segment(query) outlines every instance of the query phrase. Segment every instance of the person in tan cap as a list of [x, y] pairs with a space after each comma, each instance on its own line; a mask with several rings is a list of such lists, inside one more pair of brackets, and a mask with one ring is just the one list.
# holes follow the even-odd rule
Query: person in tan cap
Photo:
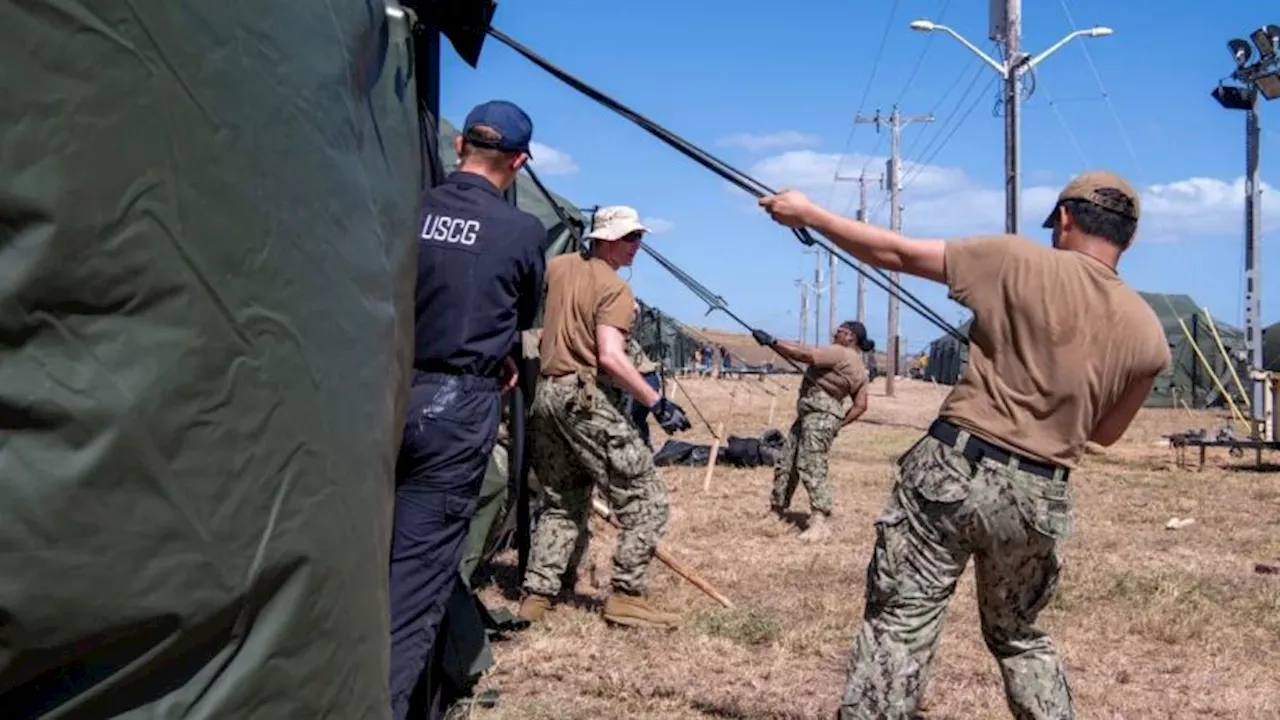
[[1148, 396], [1154, 379], [1170, 362], [1168, 343], [1154, 311], [1117, 275], [1117, 262], [1136, 236], [1140, 199], [1129, 183], [1109, 172], [1088, 172], [1066, 185], [1044, 225], [1052, 230], [1052, 248], [1015, 236], [1001, 235], [949, 241], [913, 239], [831, 213], [793, 190], [760, 199], [760, 203], [778, 223], [793, 228], [810, 227], [865, 263], [946, 284], [949, 297], [973, 310], [968, 364], [929, 430], [897, 461], [893, 492], [882, 515], [875, 521], [876, 541], [868, 569], [864, 617], [853, 651], [839, 718], [909, 718], [918, 714], [947, 604], [970, 557], [974, 558], [983, 637], [1001, 667], [1008, 707], [1019, 718], [1073, 718], [1075, 711], [1064, 665], [1048, 635], [1034, 623], [1058, 587], [1062, 545], [1073, 526], [1070, 475], [1089, 440], [1108, 447], [1120, 438]]
[[542, 511], [532, 542], [518, 615], [528, 621], [539, 621], [552, 606], [581, 535], [587, 531], [593, 487], [599, 486], [621, 526], [613, 558], [612, 591], [602, 611], [606, 622], [637, 626], [674, 626], [679, 616], [656, 609], [645, 596], [647, 572], [665, 529], [669, 513], [666, 488], [636, 427], [609, 401], [601, 372], [650, 411], [668, 434], [691, 427], [682, 409], [648, 385], [627, 354], [627, 338], [634, 321], [634, 293], [616, 271], [631, 264], [647, 229], [630, 206], [601, 207], [594, 216], [589, 252], [557, 256], [547, 264], [543, 327], [539, 348], [540, 376], [528, 419], [531, 467], [541, 484]]

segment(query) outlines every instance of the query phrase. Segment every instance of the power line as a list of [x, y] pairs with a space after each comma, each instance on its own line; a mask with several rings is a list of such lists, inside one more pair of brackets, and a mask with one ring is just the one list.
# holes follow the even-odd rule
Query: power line
[[[1078, 44], [1082, 51], [1094, 77], [1105, 100], [1123, 141], [1135, 164], [1135, 168], [1142, 179], [1146, 177], [1145, 171], [1113, 102], [1110, 94], [1106, 89], [1099, 72], [1085, 43]], [[1059, 0], [1073, 33], [1078, 29], [1074, 21], [1066, 0]]]
[[[873, 63], [872, 68], [859, 103], [854, 113], [855, 117], [862, 112], [874, 82], [893, 23], [899, 0], [893, 0]], [[834, 173], [838, 176], [844, 157], [848, 152], [857, 129], [858, 123], [851, 123], [850, 131], [839, 157]], [[834, 198], [837, 182], [833, 179], [828, 198], [825, 205], [829, 207]]]

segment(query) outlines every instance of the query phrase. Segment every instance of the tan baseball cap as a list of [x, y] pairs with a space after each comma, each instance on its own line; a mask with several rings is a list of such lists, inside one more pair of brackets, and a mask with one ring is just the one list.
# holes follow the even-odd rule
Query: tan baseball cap
[[[1065, 200], [1084, 200], [1137, 221], [1140, 213], [1140, 201], [1138, 192], [1125, 180], [1116, 174], [1106, 171], [1088, 171], [1072, 179], [1061, 192], [1056, 203], [1043, 224], [1042, 228], [1052, 228], [1056, 219], [1058, 205]], [[1128, 202], [1118, 201], [1101, 194], [1098, 190], [1111, 190], [1121, 193]]]
[[649, 228], [641, 223], [638, 212], [632, 207], [619, 205], [599, 208], [594, 215], [592, 229], [588, 236], [592, 239], [604, 241], [616, 241], [634, 232], [649, 232]]

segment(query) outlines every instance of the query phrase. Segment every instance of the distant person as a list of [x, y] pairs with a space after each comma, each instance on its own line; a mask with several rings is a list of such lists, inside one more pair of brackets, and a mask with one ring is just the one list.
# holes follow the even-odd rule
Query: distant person
[[669, 434], [691, 427], [682, 409], [648, 385], [627, 354], [626, 341], [635, 321], [633, 292], [616, 270], [631, 265], [646, 229], [632, 207], [616, 206], [598, 209], [588, 238], [592, 241], [588, 254], [564, 254], [548, 262], [543, 327], [539, 349], [541, 372], [528, 423], [532, 469], [542, 484], [543, 509], [534, 533], [518, 616], [536, 623], [553, 607], [580, 536], [587, 531], [593, 489], [598, 486], [621, 526], [613, 558], [612, 590], [603, 607], [603, 619], [617, 625], [670, 627], [678, 623], [679, 615], [660, 610], [646, 596], [648, 569], [667, 524], [669, 511], [666, 488], [637, 430], [600, 391], [601, 372], [648, 408]]
[[[797, 399], [796, 415], [784, 448], [775, 466], [771, 510], [780, 516], [788, 509], [798, 484], [803, 482], [809, 497], [811, 511], [806, 528], [799, 537], [807, 541], [820, 539], [828, 534], [827, 522], [834, 511], [828, 471], [830, 449], [839, 431], [861, 417], [866, 412], [868, 379], [862, 354], [875, 348], [861, 322], [849, 321], [840, 325], [830, 346], [812, 347], [776, 339], [759, 329], [752, 333], [757, 342], [770, 348], [787, 359], [807, 365]], [[844, 400], [852, 398], [847, 411], [843, 406]]]
[[411, 695], [430, 656], [447, 601], [458, 578], [462, 552], [501, 419], [501, 393], [513, 388], [518, 374], [512, 355], [519, 332], [533, 327], [543, 286], [545, 229], [536, 216], [518, 209], [502, 197], [528, 159], [533, 123], [520, 108], [504, 100], [480, 104], [470, 112], [454, 145], [460, 161], [458, 170], [424, 194], [420, 216], [416, 291], [414, 368], [403, 437], [396, 466], [397, 481], [390, 560], [390, 688], [393, 717], [398, 720], [409, 717]]
[[1073, 718], [1074, 712], [1065, 666], [1048, 635], [1034, 623], [1058, 587], [1062, 548], [1072, 526], [1072, 493], [1068, 479], [1089, 440], [1108, 447], [1121, 437], [1149, 395], [1154, 380], [1171, 362], [1163, 327], [1150, 306], [1119, 277], [1116, 264], [1136, 236], [1140, 197], [1125, 180], [1109, 172], [1087, 172], [1067, 184], [1043, 226], [1052, 229], [1052, 249], [1018, 236], [1002, 235], [953, 241], [910, 240], [891, 231], [833, 214], [793, 190], [759, 200], [776, 222], [792, 228], [811, 227], [862, 262], [946, 284], [949, 297], [973, 310], [968, 363], [927, 434], [899, 459], [894, 490], [883, 514], [876, 521], [876, 543], [867, 572], [866, 605], [839, 713], [840, 719], [917, 717], [947, 604], [970, 557], [974, 556], [981, 625], [986, 645], [1000, 664], [1008, 706], [1015, 718]]

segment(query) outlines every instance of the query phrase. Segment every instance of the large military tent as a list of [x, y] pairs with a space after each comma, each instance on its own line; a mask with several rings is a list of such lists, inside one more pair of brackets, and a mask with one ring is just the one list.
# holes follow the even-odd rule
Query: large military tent
[[[0, 7], [0, 321], [0, 716], [8, 718], [387, 718], [387, 563], [396, 447], [400, 439], [411, 350], [417, 199], [436, 176], [419, 114], [434, 115], [439, 34], [429, 29], [416, 44], [398, 3], [334, 0], [319, 4], [294, 0], [243, 6], [130, 0], [31, 0]], [[492, 2], [440, 0], [426, 9], [482, 28]], [[474, 65], [479, 45], [453, 30], [452, 43]]]
[[1264, 328], [1263, 329], [1263, 363], [1266, 370], [1273, 372], [1280, 372], [1280, 321]]
[[[967, 346], [948, 332], [931, 342], [927, 352], [927, 360], [924, 370], [924, 377], [938, 383], [951, 385], [957, 382], [964, 364], [967, 360]], [[972, 320], [968, 320], [957, 328], [961, 335], [967, 338]]]
[[656, 307], [639, 300], [642, 309], [640, 321], [636, 330], [636, 337], [648, 356], [667, 370], [681, 369], [691, 364], [694, 353], [703, 343], [689, 333], [683, 324]]
[[[1239, 328], [1209, 319], [1190, 296], [1183, 294], [1140, 293], [1158, 316], [1170, 345], [1172, 360], [1170, 368], [1158, 378], [1146, 403], [1146, 407], [1172, 407], [1177, 400], [1193, 407], [1211, 407], [1225, 404], [1222, 395], [1213, 379], [1215, 374], [1236, 401], [1240, 398], [1229, 368], [1232, 364], [1243, 382], [1247, 383], [1247, 364], [1244, 360], [1244, 336]], [[945, 335], [931, 342], [925, 376], [945, 384], [955, 384], [968, 354], [966, 348], [953, 336]], [[1215, 327], [1230, 359], [1223, 357], [1212, 332]], [[1213, 375], [1209, 373], [1195, 351], [1197, 347], [1212, 369]], [[967, 321], [959, 330], [967, 336], [971, 321]]]
[[[1160, 319], [1171, 348], [1172, 362], [1168, 371], [1159, 377], [1147, 402], [1147, 407], [1173, 407], [1176, 400], [1192, 407], [1213, 407], [1225, 404], [1222, 395], [1213, 379], [1215, 375], [1238, 403], [1240, 396], [1231, 375], [1232, 365], [1247, 389], [1248, 377], [1247, 359], [1244, 353], [1245, 338], [1241, 329], [1208, 317], [1190, 296], [1182, 294], [1141, 293], [1142, 297], [1151, 305]], [[1229, 356], [1224, 358], [1214, 337], [1215, 328]], [[1198, 357], [1195, 348], [1199, 348], [1200, 353], [1212, 368], [1212, 375], [1206, 371], [1203, 361]]]

